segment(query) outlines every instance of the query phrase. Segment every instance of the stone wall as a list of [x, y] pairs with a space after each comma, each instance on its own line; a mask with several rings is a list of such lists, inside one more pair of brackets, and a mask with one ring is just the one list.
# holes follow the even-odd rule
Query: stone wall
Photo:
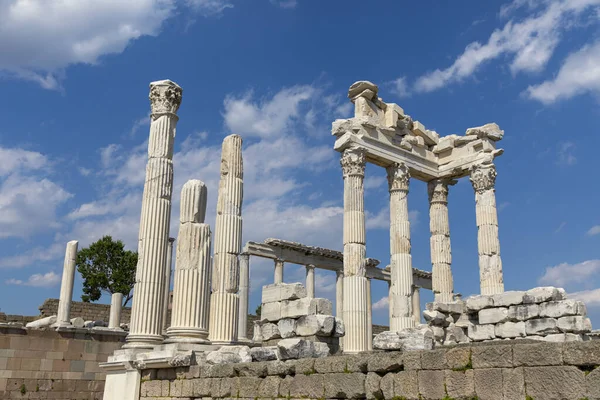
[[[84, 321], [95, 320], [101, 320], [107, 322], [109, 321], [110, 311], [110, 305], [93, 303], [79, 302], [73, 301], [70, 314], [71, 318], [80, 317], [84, 319]], [[57, 314], [59, 299], [47, 299], [39, 308], [41, 317], [45, 317]], [[130, 323], [131, 308], [127, 307], [123, 307], [121, 315], [121, 323]]]
[[524, 339], [515, 341], [459, 345], [428, 351], [398, 352], [380, 352], [310, 359], [213, 365], [201, 365], [179, 368], [142, 371], [141, 399], [187, 399], [214, 398], [264, 399], [281, 398], [335, 399], [340, 398], [450, 400], [454, 399], [503, 400], [600, 399], [600, 350], [600, 341], [557, 343], [542, 343]]
[[105, 374], [98, 368], [98, 363], [106, 361], [108, 356], [122, 346], [125, 337], [112, 335], [92, 333], [82, 330], [76, 332], [57, 332], [53, 330], [33, 330], [11, 327], [0, 327], [0, 399], [32, 399], [44, 398], [78, 400], [101, 399], [104, 386]]

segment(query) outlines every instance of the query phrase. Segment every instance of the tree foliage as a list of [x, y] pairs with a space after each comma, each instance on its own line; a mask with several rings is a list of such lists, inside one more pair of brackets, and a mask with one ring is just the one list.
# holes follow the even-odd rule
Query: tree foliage
[[120, 240], [114, 241], [111, 236], [105, 236], [78, 252], [76, 264], [79, 272], [84, 279], [82, 301], [87, 302], [99, 300], [103, 292], [110, 294], [121, 293], [125, 296], [124, 307], [132, 297], [138, 254], [124, 249], [124, 243]]

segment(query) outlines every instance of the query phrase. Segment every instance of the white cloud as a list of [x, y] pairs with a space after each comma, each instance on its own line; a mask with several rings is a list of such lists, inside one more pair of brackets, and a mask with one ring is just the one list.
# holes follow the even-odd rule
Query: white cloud
[[545, 104], [553, 103], [559, 100], [568, 99], [581, 94], [590, 93], [600, 94], [600, 40], [595, 43], [585, 46], [578, 51], [571, 54], [566, 58], [555, 78], [534, 86], [530, 86], [525, 93], [529, 98], [537, 100]]
[[379, 300], [377, 302], [373, 303], [372, 308], [375, 311], [388, 309], [389, 305], [389, 298], [388, 296], [384, 296]]
[[5, 281], [6, 284], [11, 285], [16, 285], [36, 287], [49, 287], [56, 286], [61, 280], [61, 276], [53, 272], [49, 272], [44, 274], [33, 274], [25, 281], [17, 279], [9, 279]]
[[401, 98], [408, 97], [410, 94], [408, 84], [406, 78], [407, 77], [402, 76], [390, 82], [390, 85], [392, 89], [392, 93], [394, 93], [397, 97]]
[[562, 263], [556, 266], [547, 267], [543, 276], [539, 279], [539, 283], [545, 285], [550, 285], [562, 287], [572, 284], [580, 284], [585, 283], [596, 276], [600, 271], [600, 260], [589, 260], [574, 264]]
[[587, 235], [591, 236], [600, 234], [600, 225], [596, 225], [592, 227], [587, 231]]
[[271, 3], [285, 9], [294, 9], [297, 5], [297, 0], [271, 0]]
[[[379, 210], [376, 214], [371, 213], [367, 211], [366, 214], [366, 229], [390, 229], [390, 214], [389, 205]], [[418, 224], [419, 220], [419, 214], [420, 214], [418, 210], [409, 210], [409, 214], [408, 216], [410, 223], [413, 228]]]
[[600, 306], [600, 288], [596, 289], [574, 292], [569, 294], [569, 298], [582, 301], [587, 305], [585, 306], [595, 307]]
[[557, 162], [559, 165], [563, 165], [567, 166], [574, 165], [577, 161], [575, 154], [574, 156], [575, 144], [572, 142], [567, 142], [562, 142], [558, 144], [558, 148], [557, 155], [558, 157]]
[[6, 148], [0, 147], [0, 160], [3, 160], [0, 164], [0, 177], [4, 177], [10, 174], [26, 171], [34, 170], [38, 170], [48, 166], [49, 162], [46, 156], [45, 156], [40, 153], [17, 148]]
[[223, 0], [185, 0], [185, 2], [188, 6], [205, 16], [219, 15], [226, 9], [235, 7], [229, 1]]
[[[511, 19], [502, 29], [496, 29], [490, 36], [487, 43], [473, 42], [466, 46], [465, 50], [450, 67], [433, 71], [420, 77], [415, 84], [415, 90], [422, 92], [430, 92], [441, 88], [451, 83], [460, 82], [474, 74], [483, 64], [499, 57], [512, 56], [510, 69], [513, 74], [520, 72], [537, 72], [544, 68], [559, 42], [564, 31], [577, 25], [579, 17], [586, 11], [600, 4], [600, 0], [558, 0], [554, 1], [527, 2], [531, 5], [536, 7], [539, 11], [517, 22]], [[501, 13], [506, 16], [514, 9], [523, 6], [526, 2], [517, 0], [512, 7], [504, 7]]]

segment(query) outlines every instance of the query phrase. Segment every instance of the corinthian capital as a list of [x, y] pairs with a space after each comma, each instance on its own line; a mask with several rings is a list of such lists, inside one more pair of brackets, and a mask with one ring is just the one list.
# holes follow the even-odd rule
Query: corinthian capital
[[364, 176], [365, 171], [366, 161], [365, 151], [363, 148], [355, 147], [351, 147], [343, 151], [341, 158], [340, 163], [342, 167], [344, 176], [357, 175]]
[[409, 168], [403, 163], [394, 163], [386, 168], [389, 188], [390, 191], [399, 190], [408, 190], [410, 177]]
[[470, 180], [472, 184], [474, 189], [477, 193], [481, 193], [488, 190], [494, 189], [495, 181], [497, 174], [494, 164], [488, 164], [486, 165], [476, 165], [471, 168]]
[[428, 187], [429, 203], [447, 203], [448, 201], [449, 186], [457, 183], [457, 180], [441, 179], [435, 179], [428, 182]]
[[175, 83], [169, 80], [163, 80], [161, 81], [157, 81], [150, 83], [150, 90], [149, 97], [151, 105], [151, 109], [152, 117], [155, 118], [163, 114], [176, 114], [177, 111], [181, 103], [182, 97], [182, 88]]

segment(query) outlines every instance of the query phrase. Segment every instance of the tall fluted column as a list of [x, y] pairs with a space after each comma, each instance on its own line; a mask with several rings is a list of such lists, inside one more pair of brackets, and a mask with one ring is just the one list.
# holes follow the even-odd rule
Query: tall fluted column
[[211, 233], [210, 226], [204, 223], [207, 198], [207, 189], [204, 183], [198, 180], [190, 180], [184, 184], [181, 194], [180, 217], [180, 225], [178, 237], [174, 283], [171, 325], [167, 330], [168, 339], [164, 342], [208, 343], [208, 330], [210, 291], [211, 267], [210, 263]]
[[75, 270], [78, 245], [78, 241], [71, 241], [67, 243], [64, 261], [61, 287], [56, 324], [52, 325], [58, 327], [71, 326], [70, 319], [70, 314], [74, 281]]
[[284, 277], [284, 261], [280, 259], [275, 259], [274, 264], [274, 282], [275, 284], [279, 284], [283, 283]]
[[372, 352], [373, 348], [373, 339], [372, 324], [373, 326], [372, 317], [372, 295], [371, 286], [372, 280], [367, 278], [367, 323], [368, 321], [367, 329], [368, 341], [367, 350]]
[[313, 265], [307, 265], [306, 268], [306, 283], [307, 297], [310, 298], [314, 298], [315, 296], [315, 266]]
[[242, 340], [247, 340], [248, 305], [249, 295], [249, 262], [250, 254], [242, 254], [239, 256], [240, 276], [240, 281], [238, 294], [239, 298], [239, 319], [238, 338]]
[[478, 244], [481, 294], [487, 295], [505, 292], [504, 291], [502, 264], [500, 253], [500, 246], [498, 232], [498, 223], [495, 194], [495, 181], [497, 173], [494, 165], [490, 163], [477, 165], [472, 168], [470, 178], [475, 192], [476, 210], [476, 220], [478, 228]]
[[164, 296], [166, 281], [164, 272], [167, 264], [173, 178], [173, 165], [172, 161], [175, 130], [178, 119], [176, 113], [181, 103], [182, 89], [175, 83], [169, 80], [153, 82], [150, 85], [151, 119], [148, 156], [140, 222], [138, 249], [138, 263], [136, 271], [130, 327], [126, 348], [150, 348], [162, 342]]
[[432, 268], [432, 286], [434, 294], [434, 301], [439, 302], [449, 302], [453, 301], [453, 280], [451, 268], [452, 259], [451, 252], [451, 244], [448, 211], [448, 186], [456, 183], [456, 181], [444, 180], [433, 180], [428, 183], [428, 191], [430, 207], [430, 245]]
[[163, 331], [166, 335], [166, 331], [169, 325], [168, 314], [170, 299], [170, 290], [172, 274], [173, 243], [176, 239], [171, 237], [168, 240], [168, 259], [167, 264], [165, 270], [165, 277], [166, 281], [165, 290], [165, 303], [163, 309]]
[[387, 167], [390, 198], [390, 240], [391, 262], [391, 287], [392, 295], [390, 299], [390, 305], [392, 316], [390, 323], [390, 331], [397, 331], [415, 326], [412, 308], [412, 295], [413, 277], [411, 251], [410, 226], [408, 208], [408, 196], [410, 175], [408, 167], [404, 163], [396, 164]]
[[111, 301], [109, 321], [108, 328], [116, 329], [120, 327], [120, 322], [122, 309], [122, 305], [123, 293], [113, 293], [111, 297]]
[[393, 299], [392, 284], [391, 280], [387, 281], [388, 287], [388, 301], [389, 323], [391, 327], [391, 322], [393, 318], [393, 307], [392, 309], [393, 303]]
[[412, 298], [413, 310], [413, 314], [415, 321], [416, 325], [421, 323], [421, 316], [420, 295], [420, 288], [417, 286], [413, 286]]
[[349, 353], [367, 351], [369, 347], [368, 326], [368, 284], [366, 276], [366, 238], [364, 204], [364, 176], [366, 161], [364, 149], [352, 147], [344, 151], [341, 158], [341, 165], [343, 170], [344, 184], [344, 222], [343, 231], [344, 253], [343, 304], [343, 318], [346, 329], [346, 334], [344, 338], [344, 352]]
[[336, 271], [336, 317], [343, 320], [343, 277], [344, 279], [343, 271]]
[[243, 173], [242, 148], [242, 138], [237, 135], [230, 135], [225, 138], [222, 145], [221, 168], [221, 177], [219, 185], [215, 231], [215, 239], [210, 320], [210, 340], [217, 344], [230, 344], [236, 342], [238, 337], [239, 309], [239, 265], [238, 256], [241, 252], [242, 228]]

